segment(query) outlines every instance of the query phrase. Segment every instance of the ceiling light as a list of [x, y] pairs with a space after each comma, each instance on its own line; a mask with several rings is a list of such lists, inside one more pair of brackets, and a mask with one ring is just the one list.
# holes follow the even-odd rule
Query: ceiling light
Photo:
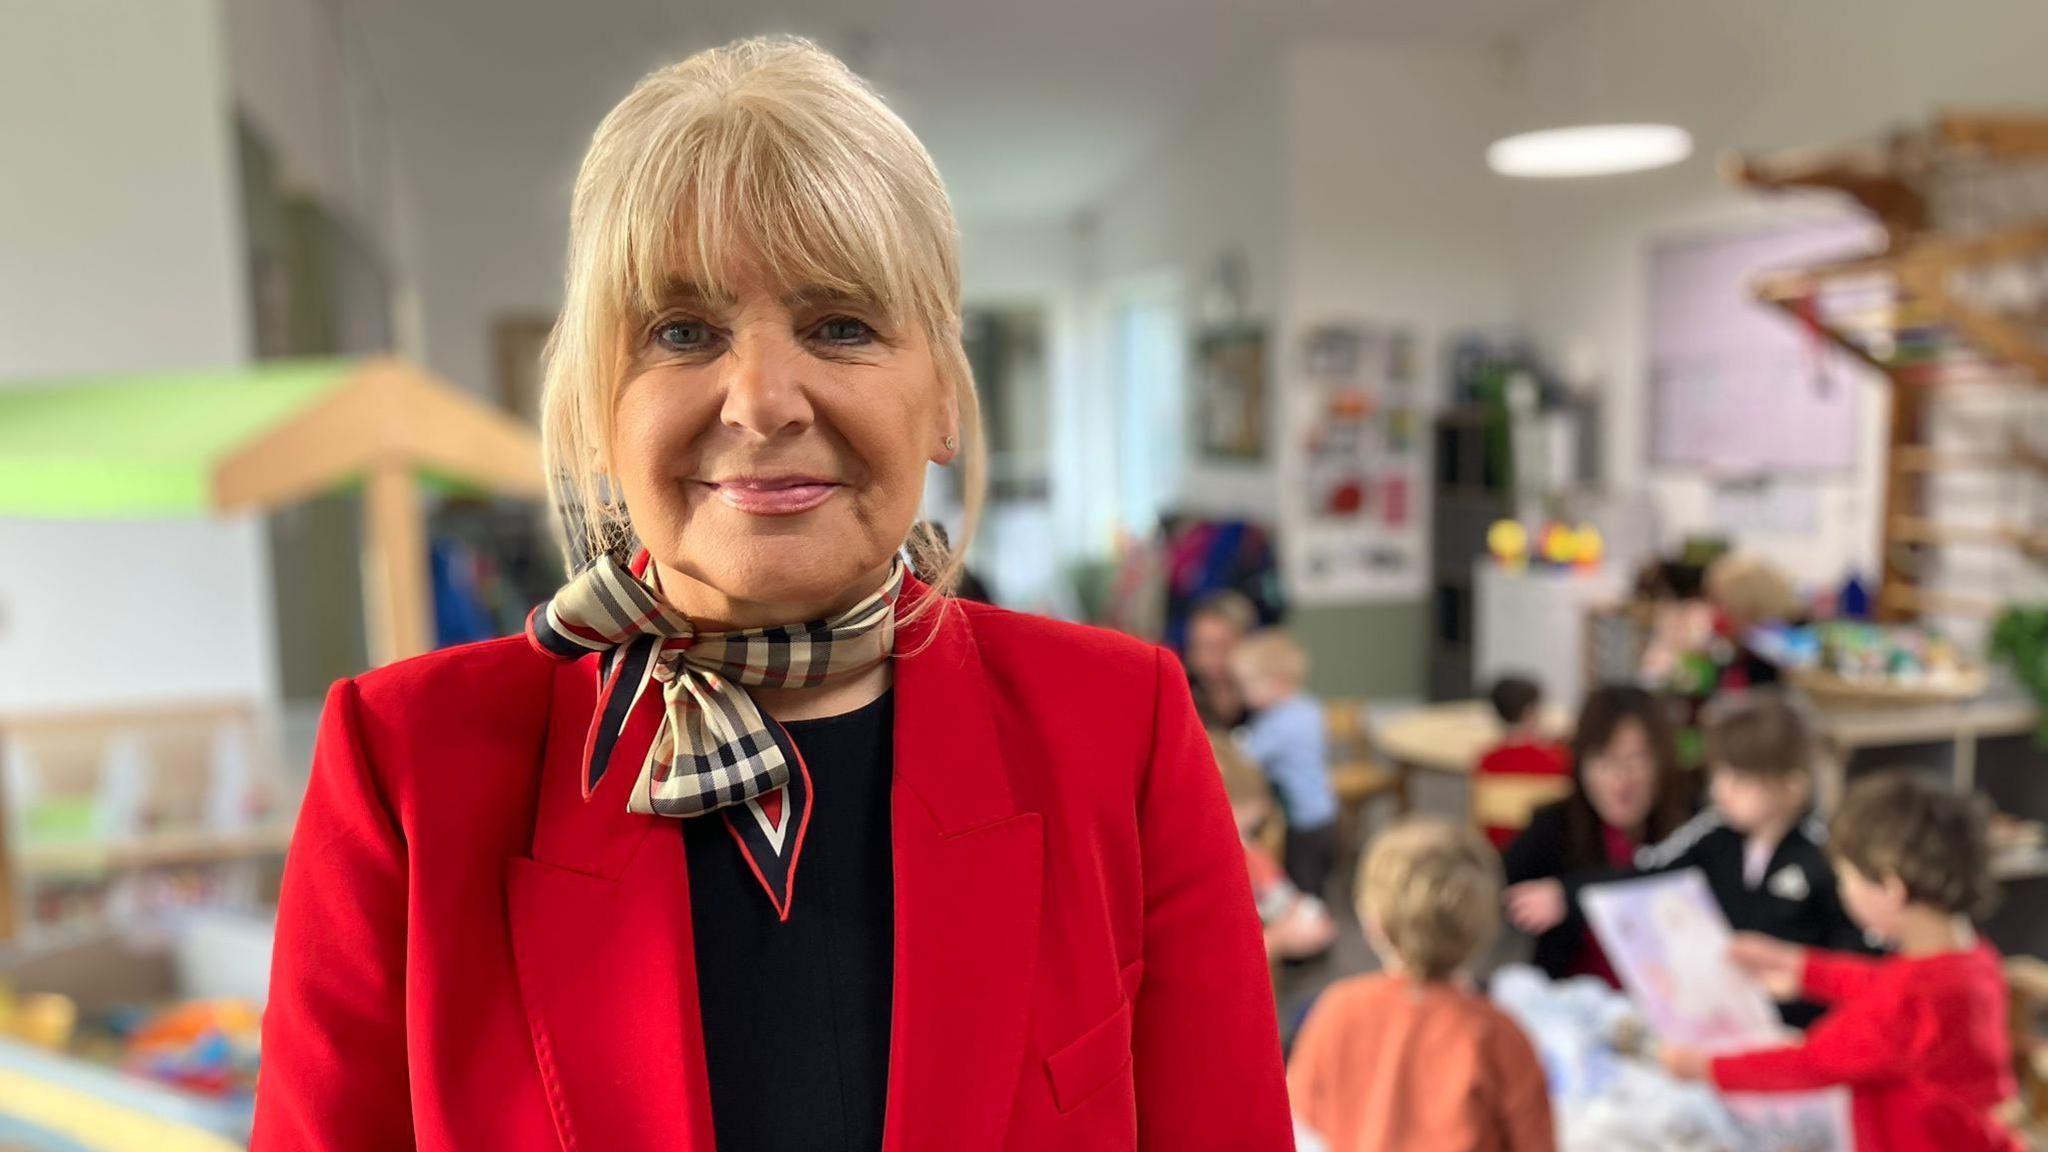
[[1656, 124], [1606, 124], [1550, 129], [1510, 136], [1494, 142], [1487, 150], [1487, 165], [1496, 173], [1510, 177], [1557, 178], [1609, 175], [1652, 169], [1678, 163], [1692, 154], [1692, 137], [1680, 127]]

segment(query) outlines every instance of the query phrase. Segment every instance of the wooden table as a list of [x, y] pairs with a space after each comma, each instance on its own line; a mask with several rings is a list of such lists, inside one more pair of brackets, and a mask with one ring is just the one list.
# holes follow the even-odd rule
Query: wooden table
[[[1976, 790], [1978, 747], [1980, 740], [2022, 736], [2036, 731], [2040, 713], [2031, 701], [2005, 692], [1995, 691], [1964, 701], [1883, 706], [1815, 706], [1811, 712], [1823, 752], [1816, 758], [1818, 807], [1824, 812], [1832, 812], [1845, 788], [1849, 760], [1859, 750], [1934, 744], [1951, 744], [1951, 783], [1961, 793]], [[2033, 847], [2003, 851], [1993, 861], [1994, 874], [2001, 880], [2048, 876], [2048, 848]]]
[[[1404, 773], [1417, 770], [1468, 777], [1482, 756], [1502, 741], [1502, 727], [1489, 701], [1469, 700], [1428, 705], [1403, 711], [1377, 721], [1374, 732], [1375, 750], [1401, 767]], [[1547, 738], [1562, 739], [1570, 733], [1571, 717], [1561, 709], [1545, 708], [1540, 729]]]
[[[1476, 823], [1518, 828], [1534, 805], [1553, 799], [1559, 790], [1555, 779], [1537, 778], [1512, 783], [1509, 789], [1517, 795], [1493, 797], [1500, 803], [1482, 803], [1470, 783], [1478, 761], [1502, 740], [1502, 726], [1489, 701], [1469, 700], [1421, 706], [1376, 719], [1373, 731], [1373, 749], [1400, 772], [1402, 794], [1414, 797], [1418, 772], [1451, 782], [1460, 791], [1455, 810]], [[1540, 726], [1544, 737], [1561, 741], [1570, 733], [1571, 717], [1561, 709], [1545, 708]]]

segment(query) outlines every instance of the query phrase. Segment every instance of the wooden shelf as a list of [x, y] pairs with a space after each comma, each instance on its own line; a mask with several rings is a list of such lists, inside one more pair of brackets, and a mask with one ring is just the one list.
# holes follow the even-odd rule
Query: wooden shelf
[[26, 879], [99, 876], [107, 873], [160, 867], [215, 863], [278, 856], [288, 847], [292, 829], [290, 822], [278, 822], [240, 831], [223, 832], [195, 829], [160, 832], [126, 840], [65, 842], [23, 845], [15, 861], [20, 875]]
[[2048, 876], [2048, 848], [2034, 846], [2007, 849], [1994, 853], [1990, 867], [1994, 878], [2004, 881]]
[[1997, 600], [1941, 592], [1897, 583], [1887, 583], [1878, 595], [1882, 604], [1911, 614], [1930, 613], [1985, 619], [1995, 618], [2004, 608]]
[[1903, 543], [2004, 548], [2011, 548], [2031, 554], [2048, 550], [2048, 530], [2030, 530], [2011, 525], [1964, 524], [1934, 521], [1915, 517], [1895, 517], [1890, 524], [1893, 540]]

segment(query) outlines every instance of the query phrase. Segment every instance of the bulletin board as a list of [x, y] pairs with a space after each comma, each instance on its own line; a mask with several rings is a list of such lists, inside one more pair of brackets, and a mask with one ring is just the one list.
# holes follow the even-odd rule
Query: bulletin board
[[1878, 250], [1883, 230], [1857, 217], [1838, 217], [1731, 232], [1677, 237], [1654, 243], [1650, 254], [1649, 311], [1650, 450], [1653, 467], [1704, 471], [1716, 475], [1835, 475], [1853, 471], [1857, 454], [1857, 414], [1870, 371], [1754, 298], [1751, 282], [1761, 272]]
[[1283, 539], [1291, 592], [1303, 603], [1419, 596], [1424, 581], [1424, 433], [1418, 335], [1412, 327], [1347, 318], [1315, 325], [1300, 335], [1289, 390], [1289, 428], [1283, 461]]

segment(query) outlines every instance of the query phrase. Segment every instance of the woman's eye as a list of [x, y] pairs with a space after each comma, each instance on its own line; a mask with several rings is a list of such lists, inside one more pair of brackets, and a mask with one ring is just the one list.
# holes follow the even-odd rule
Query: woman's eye
[[842, 345], [860, 345], [870, 342], [875, 336], [873, 329], [863, 321], [850, 317], [835, 317], [822, 322], [816, 330], [818, 338], [827, 343]]
[[655, 329], [654, 336], [657, 343], [670, 350], [677, 351], [693, 351], [705, 347], [710, 341], [710, 330], [708, 325], [698, 322], [682, 320], [661, 322]]

